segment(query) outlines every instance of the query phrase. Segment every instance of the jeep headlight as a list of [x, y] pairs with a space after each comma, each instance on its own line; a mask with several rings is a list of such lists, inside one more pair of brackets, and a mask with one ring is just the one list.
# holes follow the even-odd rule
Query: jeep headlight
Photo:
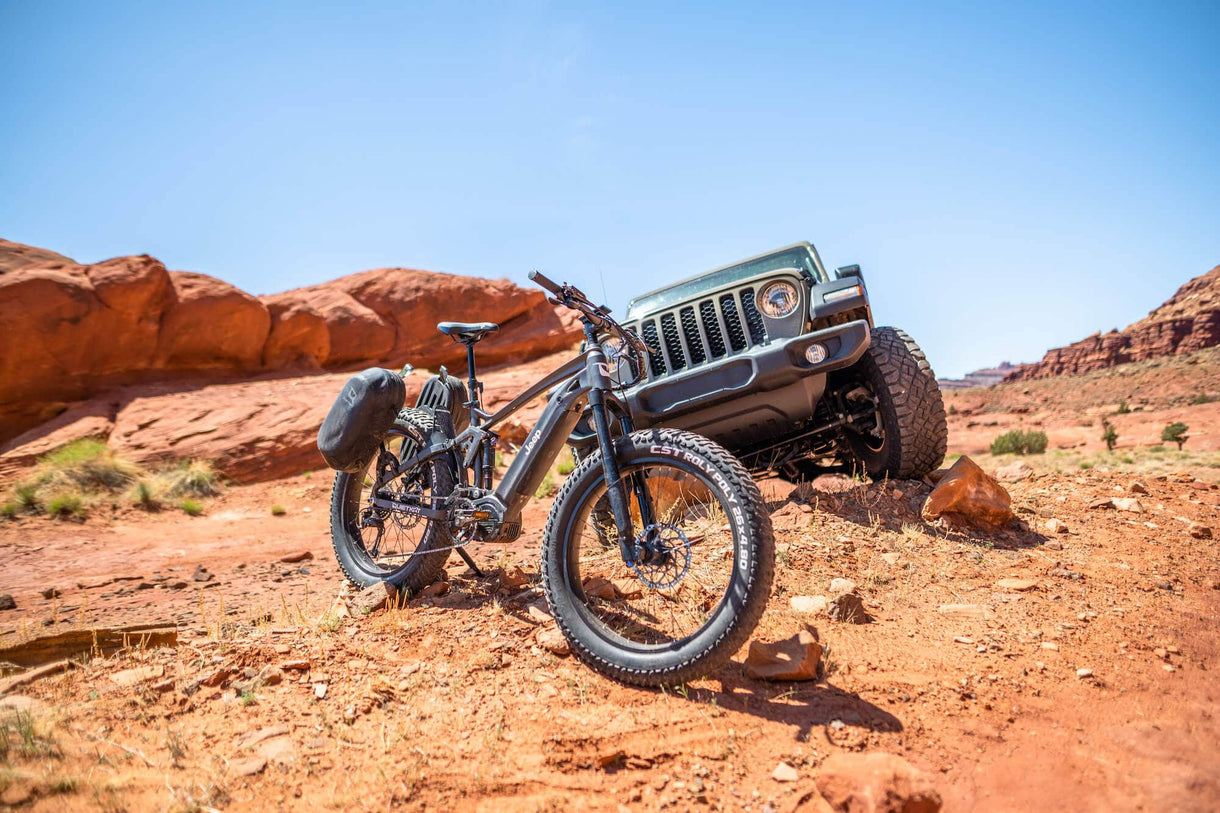
[[781, 319], [793, 313], [799, 305], [799, 296], [796, 287], [787, 281], [777, 281], [769, 284], [763, 288], [758, 298], [758, 306], [763, 315], [773, 319]]

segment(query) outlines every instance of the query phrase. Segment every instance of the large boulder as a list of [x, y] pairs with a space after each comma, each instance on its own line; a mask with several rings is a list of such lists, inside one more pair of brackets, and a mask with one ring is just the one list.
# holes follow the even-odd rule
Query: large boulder
[[943, 519], [950, 524], [959, 528], [986, 531], [999, 530], [1011, 522], [1015, 516], [1011, 507], [1011, 498], [1008, 492], [968, 457], [962, 456], [940, 480], [925, 502], [922, 513], [926, 520]]
[[393, 350], [396, 334], [395, 327], [372, 309], [360, 303], [349, 294], [328, 284], [286, 292], [262, 298], [270, 312], [272, 321], [271, 330], [263, 355], [264, 364], [272, 369], [302, 364], [319, 367], [338, 367], [389, 356]]
[[127, 257], [88, 267], [54, 260], [44, 266], [31, 263], [0, 275], [0, 335], [8, 337], [0, 364], [0, 442], [62, 411], [65, 403], [79, 399], [114, 383], [128, 381], [130, 373], [154, 366], [163, 309], [171, 296], [171, 285], [165, 268], [151, 257]]
[[173, 271], [172, 276], [173, 297], [162, 318], [158, 351], [158, 365], [171, 370], [203, 370], [218, 369], [255, 370], [261, 367], [263, 348], [270, 330], [270, 317], [266, 306], [256, 298], [221, 280], [203, 274]]
[[865, 754], [841, 753], [831, 755], [822, 763], [815, 781], [818, 790], [824, 799], [836, 813], [937, 813], [942, 807], [942, 798], [928, 778], [900, 757], [882, 752]]
[[0, 240], [0, 334], [8, 338], [0, 358], [0, 445], [62, 413], [74, 403], [117, 388], [163, 381], [198, 386], [274, 371], [350, 370], [375, 365], [398, 367], [407, 361], [420, 368], [464, 367], [465, 349], [436, 331], [437, 321], [497, 321], [502, 327], [479, 347], [480, 363], [522, 362], [575, 345], [581, 337], [580, 323], [568, 310], [552, 308], [540, 291], [521, 288], [510, 282], [398, 268], [362, 272], [319, 285], [258, 299], [221, 280], [200, 273], [170, 271], [149, 256], [122, 257], [87, 266], [43, 249]]

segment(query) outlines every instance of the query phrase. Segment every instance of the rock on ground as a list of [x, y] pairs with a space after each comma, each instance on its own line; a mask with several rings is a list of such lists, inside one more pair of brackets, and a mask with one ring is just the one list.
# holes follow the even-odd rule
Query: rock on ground
[[942, 518], [954, 526], [985, 531], [997, 531], [1008, 525], [1015, 517], [1011, 507], [1011, 498], [1009, 493], [968, 457], [962, 456], [945, 474], [925, 502], [922, 513], [925, 519], [934, 520]]
[[827, 614], [832, 620], [855, 624], [869, 624], [873, 619], [864, 607], [862, 599], [858, 593], [850, 592], [838, 596], [829, 602], [827, 609]]
[[815, 781], [818, 790], [832, 809], [840, 813], [937, 813], [942, 807], [942, 798], [928, 778], [900, 757], [882, 752], [865, 754], [837, 753], [827, 758], [822, 764]]
[[828, 602], [825, 596], [794, 596], [789, 599], [789, 605], [793, 611], [804, 614], [817, 614], [825, 611]]
[[995, 475], [995, 479], [1001, 482], [1018, 482], [1030, 479], [1034, 476], [1034, 469], [1025, 462], [1018, 460], [997, 469]]
[[750, 641], [746, 662], [746, 675], [753, 679], [796, 681], [816, 679], [820, 665], [823, 649], [814, 631], [802, 630], [789, 638], [773, 642]]
[[396, 587], [388, 582], [382, 581], [363, 589], [347, 600], [348, 607], [353, 616], [357, 618], [392, 604], [397, 600], [398, 594]]

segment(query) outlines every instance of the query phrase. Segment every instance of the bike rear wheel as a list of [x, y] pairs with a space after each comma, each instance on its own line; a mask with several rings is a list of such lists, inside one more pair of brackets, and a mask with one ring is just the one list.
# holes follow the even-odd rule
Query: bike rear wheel
[[[650, 542], [655, 552], [630, 569], [622, 560], [614, 527], [604, 528], [606, 484], [599, 452], [582, 461], [567, 479], [552, 508], [545, 535], [542, 576], [552, 613], [575, 655], [601, 673], [619, 681], [642, 685], [675, 684], [707, 675], [723, 665], [752, 633], [768, 601], [774, 566], [774, 545], [769, 516], [757, 487], [737, 459], [709, 439], [689, 433], [662, 429], [637, 432], [616, 441], [617, 458], [632, 509], [637, 543]], [[642, 523], [639, 499], [630, 488], [633, 478], [644, 483], [650, 524]]]
[[[386, 451], [369, 463], [365, 471], [354, 473], [337, 472], [332, 491], [330, 520], [333, 547], [342, 572], [356, 587], [363, 588], [386, 580], [407, 593], [417, 592], [435, 580], [448, 557], [450, 550], [435, 550], [453, 545], [445, 522], [375, 507], [371, 503], [380, 465], [394, 465], [416, 454], [431, 430], [432, 414], [420, 409], [403, 409], [384, 442]], [[380, 487], [382, 495], [398, 501], [408, 498], [428, 507], [441, 508], [454, 489], [453, 473], [445, 461], [437, 458], [414, 467]]]

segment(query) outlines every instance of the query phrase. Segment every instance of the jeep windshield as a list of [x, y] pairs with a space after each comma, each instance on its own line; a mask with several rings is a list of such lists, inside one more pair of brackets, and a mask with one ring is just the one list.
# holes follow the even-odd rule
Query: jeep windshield
[[811, 246], [807, 244], [801, 244], [757, 257], [677, 282], [670, 286], [647, 293], [630, 301], [625, 318], [631, 320], [695, 296], [702, 292], [756, 276], [770, 271], [791, 268], [807, 273], [815, 280], [826, 281]]

